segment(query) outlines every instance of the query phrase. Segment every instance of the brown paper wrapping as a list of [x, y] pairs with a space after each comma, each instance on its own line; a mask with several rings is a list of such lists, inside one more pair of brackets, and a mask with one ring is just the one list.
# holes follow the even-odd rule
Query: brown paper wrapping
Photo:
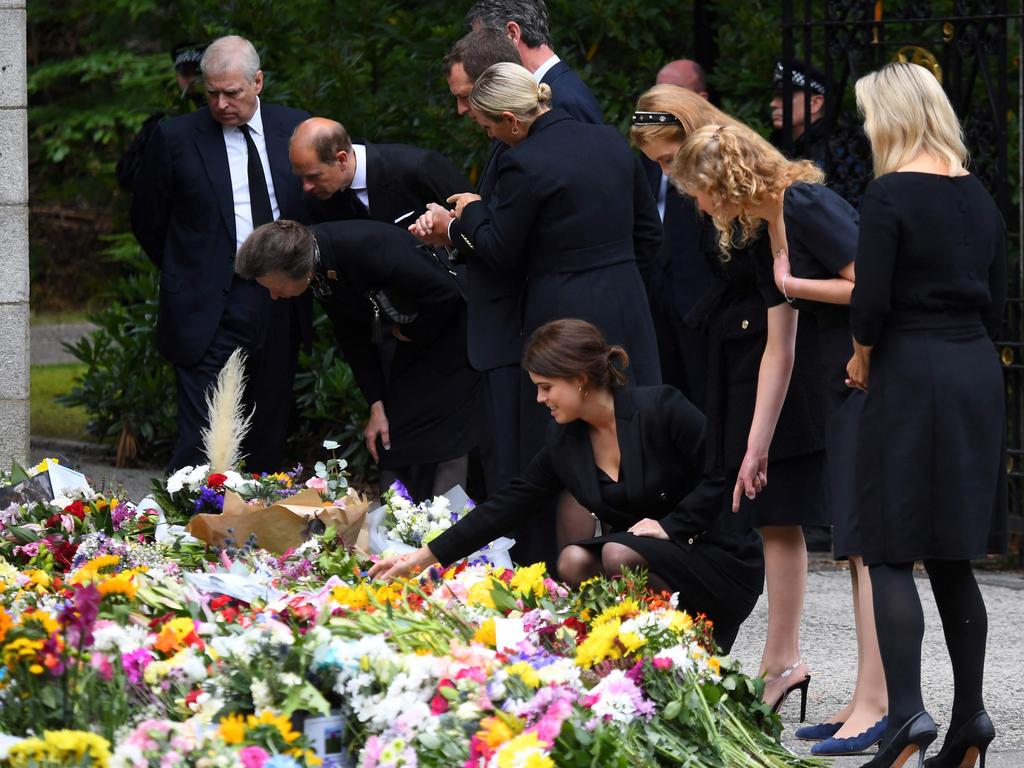
[[278, 555], [302, 544], [308, 537], [309, 526], [315, 518], [328, 527], [333, 526], [346, 544], [353, 547], [363, 556], [369, 555], [368, 531], [364, 525], [369, 505], [368, 500], [357, 494], [344, 498], [345, 507], [324, 505], [317, 490], [307, 489], [269, 507], [251, 508], [233, 491], [225, 491], [222, 514], [201, 514], [194, 516], [186, 528], [187, 533], [211, 545], [223, 547], [228, 540], [240, 547], [254, 534], [258, 546]]

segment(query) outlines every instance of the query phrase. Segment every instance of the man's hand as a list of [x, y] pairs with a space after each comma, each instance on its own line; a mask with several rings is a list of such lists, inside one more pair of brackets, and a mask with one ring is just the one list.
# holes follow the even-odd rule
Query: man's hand
[[376, 464], [380, 461], [377, 450], [376, 443], [379, 435], [385, 452], [390, 449], [389, 425], [384, 410], [382, 401], [377, 401], [370, 406], [370, 418], [364, 431], [365, 443]]
[[413, 224], [408, 227], [409, 232], [426, 244], [438, 246], [451, 245], [448, 235], [448, 227], [451, 220], [455, 216], [453, 212], [436, 203], [428, 203], [426, 212], [420, 215]]
[[455, 205], [454, 216], [461, 219], [462, 212], [467, 205], [472, 202], [482, 200], [479, 195], [471, 193], [459, 193], [448, 198], [447, 202]]

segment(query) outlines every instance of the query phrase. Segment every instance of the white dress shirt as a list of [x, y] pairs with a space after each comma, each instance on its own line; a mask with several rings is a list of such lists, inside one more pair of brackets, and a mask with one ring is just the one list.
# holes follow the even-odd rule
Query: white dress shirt
[[534, 77], [538, 84], [541, 84], [543, 78], [550, 69], [557, 64], [560, 60], [558, 56], [553, 54], [550, 58], [543, 63], [533, 74]]
[[[222, 126], [229, 166], [235, 217], [236, 239], [236, 248], [240, 246], [253, 230], [251, 203], [248, 185], [248, 149], [244, 135], [237, 126]], [[260, 104], [257, 97], [257, 108], [249, 122], [250, 134], [259, 153], [269, 195], [273, 220], [280, 218], [280, 210], [276, 198], [261, 115]]]
[[353, 152], [355, 159], [355, 170], [352, 181], [349, 187], [366, 207], [368, 211], [370, 210], [367, 186], [366, 152], [365, 145], [353, 144]]
[[668, 177], [662, 172], [660, 181], [657, 199], [657, 205], [660, 218], [664, 223], [667, 195]]

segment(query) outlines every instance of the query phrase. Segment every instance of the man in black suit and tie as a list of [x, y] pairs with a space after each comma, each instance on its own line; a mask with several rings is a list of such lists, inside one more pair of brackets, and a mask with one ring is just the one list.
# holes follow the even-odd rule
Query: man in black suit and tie
[[176, 367], [178, 438], [167, 470], [202, 463], [201, 431], [207, 424], [206, 392], [235, 348], [247, 351], [246, 408], [254, 408], [252, 427], [243, 446], [247, 471], [276, 471], [282, 465], [298, 348], [310, 331], [310, 302], [301, 301], [272, 302], [266, 288], [234, 275], [234, 260], [237, 249], [255, 227], [279, 218], [306, 219], [300, 186], [290, 172], [286, 146], [292, 131], [309, 113], [260, 102], [263, 77], [256, 48], [246, 39], [231, 35], [212, 42], [201, 59], [208, 108], [160, 123], [150, 141], [135, 186], [131, 217], [134, 234], [150, 258], [161, 269], [157, 339], [159, 351]]
[[513, 41], [520, 55], [522, 65], [532, 72], [538, 83], [546, 83], [551, 87], [553, 107], [565, 110], [577, 121], [599, 124], [603, 122], [600, 106], [588, 87], [554, 52], [550, 46], [547, 9], [544, 0], [477, 0], [467, 13], [465, 19], [466, 24], [471, 30], [483, 27], [501, 30]]

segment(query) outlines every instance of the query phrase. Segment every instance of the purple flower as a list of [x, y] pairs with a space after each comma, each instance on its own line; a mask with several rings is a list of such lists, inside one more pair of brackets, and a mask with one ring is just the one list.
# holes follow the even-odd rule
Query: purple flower
[[214, 513], [222, 513], [224, 500], [222, 495], [215, 489], [204, 487], [194, 504], [194, 512], [197, 514], [205, 512]]
[[99, 610], [101, 595], [97, 587], [90, 583], [85, 585], [76, 585], [72, 600], [67, 602], [58, 614], [61, 625], [66, 629], [69, 645], [84, 648], [91, 646], [94, 640], [92, 632]]
[[464, 513], [468, 513], [476, 507], [476, 502], [468, 497], [463, 509]]
[[154, 659], [152, 652], [145, 648], [140, 648], [128, 653], [122, 654], [121, 659], [122, 666], [130, 683], [134, 685], [138, 685], [142, 682], [144, 670]]
[[114, 531], [120, 530], [124, 522], [134, 517], [135, 509], [129, 505], [124, 503], [119, 503], [111, 512], [111, 519]]
[[394, 492], [397, 495], [409, 501], [414, 503], [414, 500], [405, 485], [400, 480], [396, 479], [389, 487], [389, 490]]

